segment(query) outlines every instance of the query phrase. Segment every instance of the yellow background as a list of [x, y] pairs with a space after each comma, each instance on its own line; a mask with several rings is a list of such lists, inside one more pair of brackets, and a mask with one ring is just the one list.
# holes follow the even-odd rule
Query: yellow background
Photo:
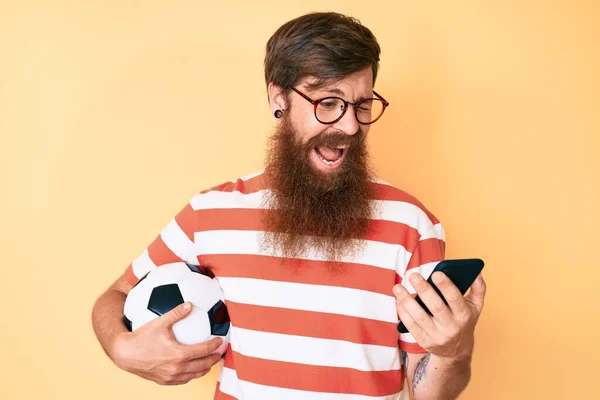
[[274, 124], [267, 102], [263, 74], [264, 43], [280, 24], [310, 10], [334, 10], [353, 15], [373, 30], [383, 47], [381, 70], [376, 89], [392, 103], [384, 118], [373, 127], [369, 141], [379, 175], [418, 197], [446, 224], [448, 258], [481, 257], [486, 261], [487, 303], [477, 329], [472, 382], [461, 399], [600, 399], [598, 383], [599, 295], [598, 230], [600, 226], [600, 30], [598, 1], [326, 1], [273, 2], [117, 1], [17, 1], [0, 3], [0, 211], [2, 252], [0, 353], [2, 361], [0, 392], [1, 399], [211, 399], [217, 372], [182, 387], [161, 387], [114, 368], [95, 340], [89, 319], [94, 300], [196, 191], [262, 168], [265, 141]]

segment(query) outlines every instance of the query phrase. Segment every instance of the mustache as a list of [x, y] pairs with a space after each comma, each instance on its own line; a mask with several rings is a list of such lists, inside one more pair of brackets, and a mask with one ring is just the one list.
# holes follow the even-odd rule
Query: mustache
[[311, 138], [305, 145], [307, 149], [311, 149], [314, 147], [326, 147], [349, 146], [354, 146], [359, 145], [361, 141], [363, 136], [362, 132], [360, 131], [353, 135], [349, 135], [345, 133], [340, 131], [324, 133]]

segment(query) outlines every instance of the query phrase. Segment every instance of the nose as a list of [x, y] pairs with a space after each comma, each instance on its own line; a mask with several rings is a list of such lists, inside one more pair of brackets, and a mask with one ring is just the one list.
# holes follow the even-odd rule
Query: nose
[[354, 107], [353, 105], [349, 105], [345, 113], [339, 121], [335, 123], [335, 128], [338, 129], [351, 136], [356, 134], [359, 130], [359, 124], [356, 118]]

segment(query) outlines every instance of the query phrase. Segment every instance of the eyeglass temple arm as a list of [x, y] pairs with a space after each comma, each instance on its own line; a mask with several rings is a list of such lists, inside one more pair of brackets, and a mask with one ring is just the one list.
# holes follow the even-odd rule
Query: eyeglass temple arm
[[316, 107], [318, 103], [318, 101], [313, 100], [306, 95], [300, 91], [293, 87], [289, 87], [301, 96], [311, 103]]
[[386, 107], [390, 105], [391, 104], [375, 91], [372, 92], [379, 98], [379, 99], [383, 101]]

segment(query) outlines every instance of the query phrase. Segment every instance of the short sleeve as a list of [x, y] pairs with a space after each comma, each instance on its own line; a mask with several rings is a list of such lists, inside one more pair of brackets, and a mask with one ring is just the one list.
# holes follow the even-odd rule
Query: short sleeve
[[191, 264], [198, 265], [198, 261], [194, 241], [194, 234], [196, 230], [196, 213], [192, 206], [192, 198], [168, 223], [141, 254], [127, 266], [125, 273], [127, 280], [131, 285], [135, 285], [138, 281], [152, 269], [165, 264], [177, 262], [186, 262]]
[[[421, 235], [415, 247], [412, 251], [408, 262], [405, 269], [400, 275], [402, 277], [401, 281], [401, 285], [407, 289], [413, 296], [416, 296], [416, 292], [408, 279], [410, 275], [416, 273], [421, 274], [426, 280], [430, 276], [433, 270], [438, 263], [444, 260], [445, 254], [445, 236], [444, 229], [441, 223], [437, 223], [425, 233]], [[401, 333], [400, 338], [399, 345], [402, 350], [411, 353], [424, 353], [427, 351], [421, 347], [410, 333]]]

